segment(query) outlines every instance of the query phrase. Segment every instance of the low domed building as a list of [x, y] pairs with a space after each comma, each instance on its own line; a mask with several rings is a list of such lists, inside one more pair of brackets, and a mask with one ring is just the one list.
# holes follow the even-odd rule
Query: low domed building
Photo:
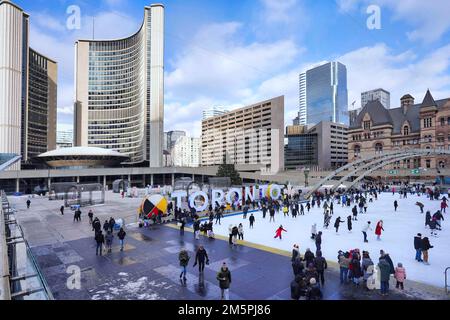
[[121, 163], [129, 161], [129, 157], [118, 152], [108, 149], [93, 147], [74, 147], [70, 148], [64, 148], [58, 149], [44, 153], [37, 157], [49, 166], [55, 168], [94, 168], [117, 167], [121, 165]]

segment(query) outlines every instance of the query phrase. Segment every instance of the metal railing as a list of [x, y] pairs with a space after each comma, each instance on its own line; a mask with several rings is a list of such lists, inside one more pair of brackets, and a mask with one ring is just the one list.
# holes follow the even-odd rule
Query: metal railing
[[[9, 206], [9, 202], [4, 192], [0, 191], [2, 205], [1, 209], [0, 226], [2, 231], [0, 240], [2, 247], [0, 251], [1, 255], [1, 279], [0, 300], [13, 300], [22, 299], [27, 296], [32, 299], [47, 300], [54, 300], [53, 296], [43, 276], [32, 252], [24, 236], [24, 232], [15, 218], [15, 210]], [[37, 293], [42, 293], [44, 295], [30, 296]]]
[[445, 270], [445, 290], [447, 295], [449, 292], [448, 288], [450, 287], [448, 284], [448, 277], [447, 273], [449, 269], [450, 271], [450, 267], [447, 267]]

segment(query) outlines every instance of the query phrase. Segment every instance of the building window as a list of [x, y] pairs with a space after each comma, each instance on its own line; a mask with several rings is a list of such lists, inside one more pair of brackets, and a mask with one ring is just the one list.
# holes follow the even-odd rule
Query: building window
[[363, 126], [364, 124], [364, 130], [369, 130], [371, 125], [371, 121], [364, 121]]
[[432, 118], [426, 118], [422, 119], [424, 120], [424, 128], [428, 128], [432, 127]]
[[354, 155], [355, 157], [359, 157], [361, 149], [359, 145], [355, 145], [354, 148]]
[[405, 135], [409, 135], [409, 128], [406, 124], [403, 129], [403, 134]]
[[440, 125], [443, 126], [445, 125], [445, 118], [441, 117], [440, 120]]
[[445, 167], [445, 161], [439, 161], [439, 167], [440, 169], [444, 169]]
[[427, 159], [426, 162], [426, 168], [431, 168], [431, 160]]
[[377, 143], [375, 146], [375, 150], [376, 154], [379, 154], [383, 152], [383, 145], [381, 143]]

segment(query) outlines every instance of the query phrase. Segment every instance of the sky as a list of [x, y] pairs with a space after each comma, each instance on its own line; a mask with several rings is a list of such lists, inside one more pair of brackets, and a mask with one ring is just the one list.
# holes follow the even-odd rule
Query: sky
[[[347, 66], [349, 103], [350, 108], [360, 107], [360, 94], [364, 91], [381, 87], [391, 92], [391, 107], [398, 107], [400, 97], [408, 92], [416, 98], [416, 103], [422, 101], [426, 91], [430, 89], [435, 99], [450, 97], [450, 0], [319, 0], [160, 0], [165, 6], [165, 130], [186, 130], [190, 136], [200, 137], [202, 111], [211, 106], [221, 106], [230, 109], [285, 95], [285, 125], [291, 124], [298, 111], [299, 74], [309, 68], [324, 62], [338, 60]], [[77, 39], [92, 39], [93, 20], [95, 22], [95, 39], [111, 39], [130, 36], [138, 30], [142, 23], [144, 7], [153, 3], [137, 0], [13, 0], [30, 15], [30, 45], [34, 49], [58, 62], [58, 130], [71, 129], [73, 120], [74, 44]], [[73, 5], [80, 9], [80, 29], [67, 28], [67, 21], [71, 19]]]

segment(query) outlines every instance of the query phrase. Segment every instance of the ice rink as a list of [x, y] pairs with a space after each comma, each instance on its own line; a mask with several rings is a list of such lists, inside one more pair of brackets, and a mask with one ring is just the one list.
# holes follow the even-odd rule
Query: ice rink
[[[368, 203], [367, 214], [358, 214], [358, 221], [353, 221], [353, 229], [350, 233], [347, 228], [347, 216], [352, 214], [351, 209], [354, 204], [349, 207], [343, 207], [335, 202], [333, 215], [328, 229], [323, 229], [323, 209], [315, 207], [308, 213], [305, 206], [305, 216], [299, 216], [295, 219], [290, 216], [285, 218], [281, 212], [275, 214], [275, 222], [269, 222], [269, 213], [264, 220], [261, 212], [253, 212], [256, 219], [253, 229], [249, 229], [248, 215], [246, 221], [241, 214], [223, 218], [220, 225], [214, 225], [214, 232], [228, 237], [228, 228], [230, 224], [237, 225], [243, 222], [244, 230], [244, 240], [283, 250], [291, 251], [294, 244], [299, 244], [302, 256], [308, 247], [315, 253], [316, 248], [314, 241], [310, 238], [312, 225], [317, 222], [317, 232], [322, 230], [322, 252], [327, 261], [337, 261], [337, 254], [339, 250], [348, 250], [356, 248], [368, 251], [374, 263], [378, 263], [380, 248], [390, 254], [395, 266], [400, 261], [406, 269], [408, 279], [433, 285], [444, 288], [444, 271], [446, 267], [450, 267], [450, 230], [447, 225], [450, 214], [443, 213], [445, 221], [441, 222], [443, 231], [438, 231], [438, 237], [430, 237], [430, 230], [425, 227], [425, 213], [421, 215], [419, 207], [414, 204], [418, 201], [425, 205], [424, 212], [429, 210], [432, 215], [440, 208], [440, 200], [430, 200], [424, 195], [418, 196], [409, 194], [407, 199], [401, 199], [399, 194], [383, 193], [372, 203]], [[429, 265], [415, 261], [415, 252], [413, 242], [414, 237], [417, 233], [421, 233], [423, 237], [428, 236], [433, 247], [429, 251]], [[383, 220], [385, 229], [382, 233], [380, 241], [376, 240], [375, 227], [379, 220]], [[372, 231], [368, 231], [368, 243], [364, 243], [362, 229], [367, 221], [371, 221]], [[274, 239], [275, 231], [281, 225], [288, 231], [283, 233], [283, 239]], [[340, 224], [339, 235], [335, 231], [333, 226], [335, 220], [339, 215], [345, 222]], [[398, 201], [399, 207], [395, 213], [393, 204], [394, 200]]]

